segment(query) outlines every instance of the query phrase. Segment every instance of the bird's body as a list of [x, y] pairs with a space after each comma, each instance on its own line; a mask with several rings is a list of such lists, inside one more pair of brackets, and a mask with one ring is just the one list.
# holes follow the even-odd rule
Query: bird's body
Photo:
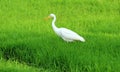
[[50, 14], [50, 16], [48, 16], [53, 18], [52, 25], [52, 27], [55, 33], [65, 41], [70, 42], [77, 40], [83, 42], [85, 42], [85, 39], [73, 31], [69, 29], [65, 28], [58, 28], [55, 26], [56, 16], [54, 14]]

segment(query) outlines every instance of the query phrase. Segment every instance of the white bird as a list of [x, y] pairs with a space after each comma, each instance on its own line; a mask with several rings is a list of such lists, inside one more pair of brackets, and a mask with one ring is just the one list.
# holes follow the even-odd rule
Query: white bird
[[76, 40], [83, 42], [85, 42], [85, 39], [84, 38], [73, 31], [66, 28], [59, 28], [55, 26], [56, 17], [55, 14], [51, 14], [46, 18], [53, 18], [52, 25], [52, 27], [55, 33], [65, 41], [70, 42], [72, 42]]

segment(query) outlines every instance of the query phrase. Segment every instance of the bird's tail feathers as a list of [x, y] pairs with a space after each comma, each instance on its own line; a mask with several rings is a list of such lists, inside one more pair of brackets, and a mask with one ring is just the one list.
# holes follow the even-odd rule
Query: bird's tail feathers
[[82, 37], [81, 37], [79, 39], [81, 42], [85, 42], [85, 39]]

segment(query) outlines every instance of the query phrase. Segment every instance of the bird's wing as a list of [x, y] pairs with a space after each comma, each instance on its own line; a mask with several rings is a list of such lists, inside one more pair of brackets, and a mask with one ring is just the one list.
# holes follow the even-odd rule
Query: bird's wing
[[65, 28], [61, 28], [60, 30], [62, 38], [63, 37], [69, 39], [75, 40], [79, 40], [80, 38], [80, 36], [78, 34], [71, 30]]

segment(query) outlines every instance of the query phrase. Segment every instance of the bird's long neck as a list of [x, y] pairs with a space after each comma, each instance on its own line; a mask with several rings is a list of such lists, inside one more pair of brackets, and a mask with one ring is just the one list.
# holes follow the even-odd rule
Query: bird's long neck
[[59, 29], [55, 26], [56, 16], [53, 17], [52, 26], [52, 27], [55, 32]]

